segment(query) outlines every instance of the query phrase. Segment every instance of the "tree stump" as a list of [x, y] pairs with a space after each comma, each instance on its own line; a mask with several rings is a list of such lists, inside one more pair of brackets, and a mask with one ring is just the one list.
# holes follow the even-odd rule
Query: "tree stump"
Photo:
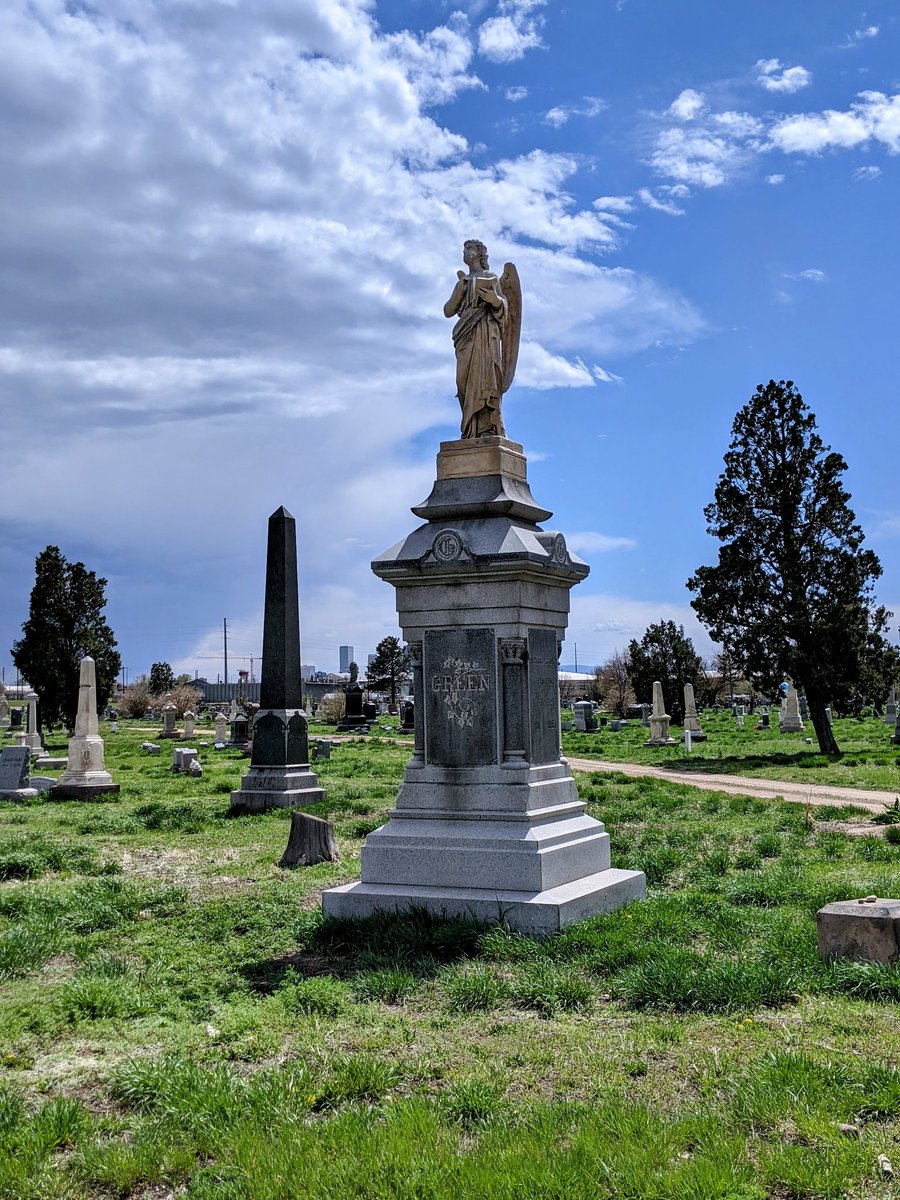
[[282, 868], [291, 868], [316, 864], [324, 861], [339, 862], [339, 853], [336, 844], [332, 824], [316, 816], [300, 811], [293, 811], [291, 815], [291, 826], [287, 847], [278, 865]]

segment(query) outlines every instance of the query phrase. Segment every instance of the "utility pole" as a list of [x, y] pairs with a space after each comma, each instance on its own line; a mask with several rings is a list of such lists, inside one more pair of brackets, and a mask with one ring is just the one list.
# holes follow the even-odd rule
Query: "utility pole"
[[228, 680], [228, 654], [227, 631], [227, 619], [223, 617], [223, 631], [224, 653], [224, 683], [227, 688]]
[[577, 643], [573, 643], [574, 651], [574, 671], [577, 675], [578, 671], [577, 648]]

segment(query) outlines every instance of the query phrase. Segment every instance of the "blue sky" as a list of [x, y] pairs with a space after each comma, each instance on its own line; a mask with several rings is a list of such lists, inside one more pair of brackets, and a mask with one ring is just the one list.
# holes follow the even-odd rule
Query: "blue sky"
[[737, 409], [768, 378], [793, 378], [817, 416], [823, 438], [846, 457], [854, 508], [885, 569], [877, 597], [900, 614], [900, 504], [896, 497], [898, 169], [900, 165], [900, 19], [891, 3], [704, 4], [666, 0], [486, 0], [465, 4], [344, 0], [119, 0], [86, 4], [10, 0], [2, 6], [0, 294], [0, 666], [26, 615], [35, 555], [50, 541], [108, 578], [108, 612], [131, 679], [159, 658], [215, 678], [221, 669], [221, 618], [229, 617], [231, 670], [260, 653], [266, 517], [284, 503], [299, 521], [303, 660], [335, 670], [340, 643], [353, 643], [360, 658], [396, 626], [392, 590], [370, 574], [368, 562], [413, 527], [409, 509], [429, 492], [438, 444], [459, 431], [449, 322], [441, 316], [468, 236], [487, 242], [493, 265], [516, 261], [524, 289], [523, 345], [517, 379], [504, 404], [508, 435], [525, 444], [533, 493], [593, 570], [574, 592], [565, 660], [593, 665], [661, 617], [683, 622], [704, 654], [712, 648], [690, 611], [684, 580], [716, 553], [703, 522]]

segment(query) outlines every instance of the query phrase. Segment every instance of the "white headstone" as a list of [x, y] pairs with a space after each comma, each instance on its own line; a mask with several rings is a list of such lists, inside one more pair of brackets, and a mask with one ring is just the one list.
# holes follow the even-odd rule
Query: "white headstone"
[[215, 714], [215, 726], [214, 739], [216, 743], [224, 743], [227, 738], [227, 719], [223, 713], [220, 711]]
[[780, 722], [782, 732], [802, 732], [805, 728], [804, 723], [800, 715], [798, 693], [792, 681], [788, 681], [789, 685]]
[[89, 799], [93, 794], [119, 792], [119, 787], [105, 768], [103, 742], [100, 736], [96, 702], [95, 662], [91, 657], [85, 656], [81, 661], [75, 733], [69, 741], [67, 768], [51, 792], [55, 797]]
[[662, 685], [660, 681], [655, 681], [653, 685], [653, 709], [649, 719], [650, 723], [650, 737], [643, 745], [648, 746], [655, 746], [676, 744], [674, 739], [670, 737], [669, 730], [671, 718], [665, 711]]
[[184, 722], [183, 735], [186, 739], [194, 736], [194, 727], [196, 716], [194, 712], [188, 709], [184, 714], [183, 722]]

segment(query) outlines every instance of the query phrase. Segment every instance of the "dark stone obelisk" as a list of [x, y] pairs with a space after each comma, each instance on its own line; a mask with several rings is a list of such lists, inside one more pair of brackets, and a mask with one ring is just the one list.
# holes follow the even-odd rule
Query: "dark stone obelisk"
[[242, 779], [241, 788], [231, 794], [231, 811], [248, 812], [280, 807], [304, 807], [322, 801], [324, 793], [309, 766], [307, 715], [302, 707], [296, 537], [296, 521], [283, 506], [269, 517], [260, 706], [254, 720], [250, 771]]

